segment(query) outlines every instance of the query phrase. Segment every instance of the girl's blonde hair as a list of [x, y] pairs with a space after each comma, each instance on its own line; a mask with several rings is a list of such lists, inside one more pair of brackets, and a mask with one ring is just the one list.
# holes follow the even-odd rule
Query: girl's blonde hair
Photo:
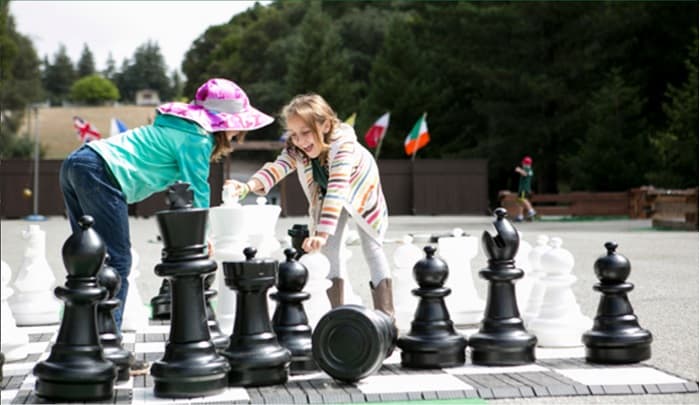
[[[316, 139], [322, 146], [321, 160], [324, 161], [331, 142], [330, 138], [336, 128], [340, 125], [340, 121], [334, 111], [322, 96], [314, 93], [309, 93], [295, 96], [288, 104], [284, 106], [280, 114], [283, 125], [286, 129], [287, 123], [287, 119], [291, 116], [297, 116], [311, 129]], [[317, 126], [323, 125], [328, 120], [330, 123], [330, 128], [327, 134], [321, 134], [317, 132]], [[287, 147], [297, 149], [292, 142], [291, 137], [288, 137], [286, 143]]]
[[[222, 157], [234, 150], [232, 142], [228, 138], [225, 131], [221, 131], [213, 133], [214, 139], [214, 147], [212, 151], [210, 161], [215, 162], [219, 161]], [[238, 144], [242, 142], [247, 132], [239, 132], [236, 136]]]

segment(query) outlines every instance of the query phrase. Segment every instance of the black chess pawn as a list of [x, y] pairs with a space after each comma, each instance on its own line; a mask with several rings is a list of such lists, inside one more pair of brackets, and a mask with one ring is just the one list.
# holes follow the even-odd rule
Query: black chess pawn
[[358, 305], [342, 305], [327, 312], [319, 321], [315, 327], [312, 337], [312, 348], [314, 359], [320, 368], [333, 378], [342, 381], [351, 383], [366, 378], [380, 369], [384, 360], [393, 353], [397, 334], [392, 317], [379, 310], [374, 310]]
[[212, 302], [213, 298], [219, 293], [211, 287], [215, 279], [215, 272], [205, 277], [205, 299], [206, 305], [207, 323], [209, 328], [211, 339], [218, 351], [226, 348], [228, 344], [229, 336], [223, 333], [216, 317]]
[[292, 247], [296, 250], [296, 254], [295, 259], [298, 260], [301, 256], [305, 254], [304, 250], [302, 248], [302, 244], [305, 239], [309, 237], [309, 232], [308, 225], [304, 224], [294, 224], [291, 229], [288, 230], [288, 234], [291, 238]]
[[162, 282], [157, 295], [152, 298], [150, 302], [151, 306], [151, 319], [156, 320], [169, 320], [171, 315], [171, 299], [170, 286], [166, 278]]
[[228, 347], [220, 353], [228, 359], [231, 369], [229, 376], [229, 386], [257, 386], [282, 384], [287, 381], [289, 373], [289, 365], [292, 359], [290, 351], [280, 345], [271, 325], [267, 301], [267, 290], [276, 283], [278, 262], [270, 259], [255, 259], [256, 249], [248, 247], [244, 249], [245, 261], [235, 262], [223, 262], [223, 269], [225, 277], [225, 283], [228, 287], [237, 291], [236, 312], [234, 327]]
[[119, 299], [114, 297], [121, 286], [121, 278], [114, 268], [105, 263], [97, 274], [97, 280], [98, 284], [106, 289], [108, 294], [106, 299], [98, 303], [97, 308], [97, 324], [100, 343], [102, 344], [104, 356], [106, 359], [114, 363], [117, 368], [117, 381], [125, 381], [129, 379], [129, 374], [130, 366], [134, 360], [132, 354], [123, 348], [122, 343], [122, 336], [116, 323], [114, 316], [114, 312], [121, 303]]
[[290, 374], [298, 374], [318, 370], [312, 356], [311, 331], [303, 304], [304, 301], [310, 298], [310, 293], [302, 291], [308, 279], [308, 271], [305, 266], [295, 260], [297, 253], [294, 248], [289, 248], [284, 251], [287, 260], [279, 264], [278, 272], [277, 291], [269, 296], [278, 302], [272, 320], [273, 329], [280, 344], [291, 352], [292, 358], [290, 366]]
[[455, 331], [454, 327], [444, 300], [451, 292], [450, 288], [445, 288], [444, 283], [448, 277], [449, 271], [447, 264], [441, 259], [434, 257], [436, 249], [430, 245], [424, 248], [427, 257], [416, 263], [413, 269], [414, 279], [419, 283], [419, 288], [412, 290], [413, 294], [420, 298], [409, 333], [398, 338], [397, 346], [401, 349], [401, 366], [412, 368], [435, 368], [454, 367], [464, 364], [465, 358], [466, 339]]
[[480, 276], [489, 282], [485, 314], [478, 332], [470, 336], [468, 342], [471, 349], [471, 359], [473, 364], [491, 366], [507, 366], [528, 364], [535, 362], [535, 353], [536, 337], [525, 330], [517, 305], [513, 281], [524, 276], [524, 272], [515, 266], [514, 258], [519, 248], [519, 235], [509, 220], [505, 218], [506, 210], [500, 207], [495, 210], [497, 218], [493, 223], [498, 235], [493, 237], [486, 230], [482, 235], [482, 247], [488, 259], [488, 267], [479, 272]]
[[63, 315], [57, 338], [47, 359], [36, 364], [33, 370], [36, 381], [34, 390], [37, 396], [57, 401], [92, 401], [112, 398], [117, 372], [115, 365], [105, 358], [99, 339], [96, 321], [96, 304], [107, 296], [107, 291], [97, 284], [96, 275], [103, 264], [106, 252], [105, 246], [99, 235], [91, 228], [94, 222], [91, 216], [84, 216], [79, 219], [80, 228], [67, 239], [62, 248], [63, 261], [68, 274], [65, 287], [60, 286], [55, 288], [55, 295], [65, 302]]
[[217, 267], [216, 262], [208, 258], [208, 250], [205, 238], [208, 215], [208, 209], [191, 208], [192, 192], [186, 183], [178, 183], [169, 187], [167, 194], [171, 209], [156, 213], [159, 230], [164, 244], [161, 263], [155, 266], [155, 273], [159, 276], [168, 278], [171, 292], [171, 315], [170, 332], [163, 357], [152, 364], [150, 372], [154, 381], [154, 393], [155, 397], [184, 398], [218, 394], [226, 388], [227, 373], [229, 369], [228, 361], [217, 353], [216, 348], [212, 342], [207, 321], [204, 293], [204, 278], [215, 271]]
[[648, 330], [641, 328], [628, 298], [627, 293], [634, 288], [634, 284], [626, 282], [631, 270], [630, 264], [627, 258], [615, 252], [618, 245], [613, 242], [605, 242], [607, 253], [597, 259], [594, 265], [595, 273], [600, 282], [594, 285], [593, 289], [602, 293], [592, 329], [583, 334], [582, 341], [585, 345], [586, 360], [593, 363], [614, 364], [634, 363], [649, 359], [651, 355], [651, 349], [652, 335]]

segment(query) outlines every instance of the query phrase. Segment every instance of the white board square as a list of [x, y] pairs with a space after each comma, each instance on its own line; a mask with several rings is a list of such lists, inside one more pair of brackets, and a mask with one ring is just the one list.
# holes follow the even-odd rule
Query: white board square
[[656, 384], [685, 383], [686, 381], [652, 368], [644, 367], [616, 367], [608, 369], [597, 368], [593, 369], [553, 369], [557, 372], [584, 385], [625, 385], [648, 384]]
[[434, 391], [447, 391], [470, 390], [474, 388], [453, 376], [448, 374], [415, 374], [413, 375], [377, 375], [368, 377], [355, 384], [365, 394], [397, 393], [411, 392]]

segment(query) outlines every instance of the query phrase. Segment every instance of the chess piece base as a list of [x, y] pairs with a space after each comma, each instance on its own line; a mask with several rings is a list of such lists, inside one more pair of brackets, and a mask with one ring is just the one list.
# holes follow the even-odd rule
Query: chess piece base
[[397, 345], [401, 348], [401, 363], [402, 367], [428, 369], [454, 367], [463, 365], [466, 360], [465, 350], [467, 342], [463, 336], [455, 334], [456, 335], [438, 335], [435, 340], [424, 337], [407, 335], [399, 338]]
[[534, 350], [537, 340], [534, 336], [524, 332], [515, 332], [506, 337], [486, 335], [479, 333], [470, 336], [469, 341], [469, 345], [471, 349], [471, 362], [476, 365], [495, 366], [512, 366], [530, 364], [535, 363], [535, 352]]
[[[34, 366], [34, 373], [36, 377], [35, 390], [36, 395], [53, 400], [70, 401], [92, 401], [111, 398], [113, 394], [114, 381], [116, 376], [116, 368], [110, 361], [96, 361], [87, 367], [83, 362], [81, 368], [68, 368], [60, 364], [54, 363], [47, 360]], [[59, 381], [55, 377], [63, 379]]]
[[44, 380], [36, 380], [35, 391], [37, 396], [53, 400], [68, 401], [87, 401], [100, 400], [112, 398], [113, 394], [113, 380], [107, 382], [90, 384], [78, 383], [55, 382]]
[[293, 356], [292, 361], [290, 365], [290, 374], [295, 375], [304, 374], [314, 372], [316, 372], [320, 370], [317, 364], [312, 358], [308, 358], [304, 356], [297, 358]]
[[585, 354], [586, 361], [589, 362], [603, 364], [624, 364], [640, 362], [651, 358], [651, 348], [649, 344], [632, 347], [604, 348], [594, 347], [586, 347]]
[[214, 395], [223, 392], [227, 386], [225, 378], [211, 378], [211, 379], [188, 381], [162, 381], [154, 380], [154, 396], [161, 398], [190, 398], [200, 396]]
[[218, 355], [212, 343], [204, 342], [182, 343], [178, 344], [170, 342], [166, 346], [164, 358], [169, 361], [159, 360], [153, 363], [150, 371], [154, 381], [154, 396], [168, 398], [190, 398], [196, 396], [214, 395], [223, 391], [226, 387], [228, 365], [224, 358]]
[[232, 369], [229, 373], [229, 377], [228, 382], [229, 386], [237, 386], [250, 387], [283, 384], [288, 381], [288, 368], [272, 367], [267, 368], [251, 369]]

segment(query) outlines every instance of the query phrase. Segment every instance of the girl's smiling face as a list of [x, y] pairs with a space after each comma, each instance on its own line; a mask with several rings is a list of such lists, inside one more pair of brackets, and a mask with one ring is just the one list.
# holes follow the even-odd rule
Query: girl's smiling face
[[304, 152], [309, 158], [313, 159], [318, 158], [323, 150], [323, 146], [320, 141], [320, 135], [328, 131], [329, 130], [325, 128], [329, 126], [328, 120], [322, 125], [316, 124], [315, 128], [311, 128], [302, 118], [297, 115], [291, 115], [286, 119], [287, 129], [290, 138], [294, 146], [295, 146]]

